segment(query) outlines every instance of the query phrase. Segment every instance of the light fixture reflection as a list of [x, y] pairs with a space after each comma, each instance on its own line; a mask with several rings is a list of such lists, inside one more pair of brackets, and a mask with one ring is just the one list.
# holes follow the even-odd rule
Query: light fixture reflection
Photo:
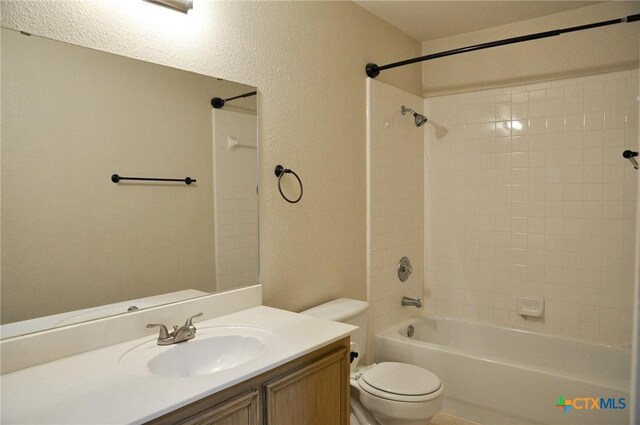
[[173, 9], [186, 14], [189, 10], [193, 8], [193, 0], [145, 0], [145, 1]]
[[509, 124], [510, 129], [517, 130], [521, 130], [523, 127], [522, 123], [519, 121], [510, 121]]

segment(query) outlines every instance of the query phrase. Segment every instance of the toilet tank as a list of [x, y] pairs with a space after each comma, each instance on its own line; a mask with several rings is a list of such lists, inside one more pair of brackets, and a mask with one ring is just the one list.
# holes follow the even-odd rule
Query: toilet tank
[[365, 301], [356, 300], [345, 298], [340, 298], [300, 312], [302, 314], [333, 321], [350, 324], [359, 327], [351, 336], [351, 342], [358, 344], [360, 358], [363, 358], [366, 353], [367, 323], [366, 312], [370, 304]]

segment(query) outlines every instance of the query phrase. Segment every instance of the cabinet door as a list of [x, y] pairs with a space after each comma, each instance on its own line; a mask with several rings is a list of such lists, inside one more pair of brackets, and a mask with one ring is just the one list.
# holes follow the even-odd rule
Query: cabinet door
[[308, 365], [287, 374], [266, 384], [265, 383], [266, 425], [347, 425], [349, 416], [349, 370], [348, 351], [346, 347], [341, 347]]
[[255, 390], [239, 396], [196, 415], [180, 423], [187, 425], [259, 425], [259, 392]]

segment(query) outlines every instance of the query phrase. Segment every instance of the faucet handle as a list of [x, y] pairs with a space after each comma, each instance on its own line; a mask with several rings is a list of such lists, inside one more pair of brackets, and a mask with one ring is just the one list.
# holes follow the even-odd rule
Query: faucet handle
[[185, 323], [185, 326], [193, 326], [192, 320], [197, 317], [199, 317], [203, 315], [203, 313], [202, 312], [188, 318]]
[[164, 339], [169, 338], [169, 334], [168, 330], [164, 324], [147, 324], [145, 328], [160, 327], [160, 329], [158, 339]]

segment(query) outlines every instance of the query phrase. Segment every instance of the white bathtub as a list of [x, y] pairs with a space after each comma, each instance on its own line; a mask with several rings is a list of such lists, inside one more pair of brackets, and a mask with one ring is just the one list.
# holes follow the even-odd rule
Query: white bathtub
[[[377, 334], [374, 339], [374, 355], [376, 361], [402, 361], [426, 368], [439, 375], [445, 386], [443, 411], [488, 425], [495, 424], [629, 424], [630, 349], [597, 344], [577, 340], [429, 315], [425, 315], [404, 322]], [[615, 405], [609, 404], [607, 409], [593, 409], [593, 401], [578, 400], [577, 406], [566, 412], [555, 406], [560, 395], [567, 400], [579, 398], [615, 399]], [[407, 329], [410, 324], [416, 331], [411, 339], [407, 335]], [[622, 397], [627, 408], [620, 409]]]

